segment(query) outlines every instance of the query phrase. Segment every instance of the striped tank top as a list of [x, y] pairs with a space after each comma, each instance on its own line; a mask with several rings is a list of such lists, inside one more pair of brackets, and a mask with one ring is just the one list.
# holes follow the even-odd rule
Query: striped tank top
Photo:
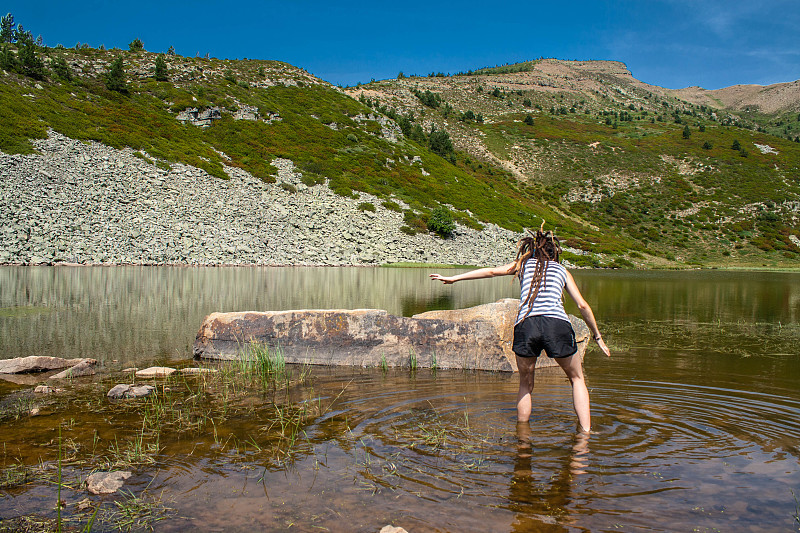
[[525, 303], [531, 290], [532, 282], [537, 263], [537, 259], [531, 258], [522, 265], [521, 289], [520, 306], [515, 325], [521, 322], [529, 316], [543, 315], [569, 321], [563, 305], [563, 291], [565, 287], [567, 278], [567, 271], [562, 265], [555, 261], [548, 261], [544, 275], [540, 285], [538, 293], [535, 298]]

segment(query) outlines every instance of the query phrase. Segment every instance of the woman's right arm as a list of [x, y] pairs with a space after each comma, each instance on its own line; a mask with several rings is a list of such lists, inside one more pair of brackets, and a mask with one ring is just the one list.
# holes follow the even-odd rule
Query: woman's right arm
[[443, 276], [437, 273], [428, 275], [431, 279], [441, 281], [446, 284], [451, 284], [460, 281], [468, 280], [489, 278], [498, 276], [513, 275], [515, 272], [516, 263], [511, 263], [495, 267], [490, 267], [473, 270], [465, 273], [453, 276]]
[[572, 275], [567, 270], [567, 275], [566, 290], [575, 302], [583, 318], [590, 330], [595, 341], [606, 356], [610, 356], [610, 352], [601, 335], [591, 308], [582, 296]]

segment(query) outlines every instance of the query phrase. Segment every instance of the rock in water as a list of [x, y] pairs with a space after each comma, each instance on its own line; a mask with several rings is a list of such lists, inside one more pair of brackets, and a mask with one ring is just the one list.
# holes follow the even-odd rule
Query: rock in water
[[153, 393], [155, 387], [148, 385], [141, 385], [137, 386], [129, 384], [118, 384], [108, 391], [107, 397], [111, 399], [124, 399], [145, 397]]
[[[254, 348], [280, 350], [287, 363], [364, 366], [406, 367], [516, 371], [516, 362], [511, 347], [514, 320], [518, 305], [517, 300], [507, 299], [495, 303], [462, 310], [425, 313], [410, 318], [393, 316], [382, 310], [367, 309], [349, 310], [312, 310], [218, 313], [207, 316], [197, 335], [194, 350], [195, 356], [213, 359], [234, 359], [252, 357]], [[588, 342], [588, 329], [581, 320], [572, 317], [578, 343], [581, 358]], [[556, 364], [547, 357], [541, 359], [540, 364]]]
[[4, 360], [0, 360], [0, 374], [11, 374], [35, 372], [54, 370], [71, 367], [83, 362], [91, 364], [96, 364], [97, 360], [80, 358], [72, 359], [66, 359], [57, 357], [39, 356], [29, 356]]
[[67, 379], [76, 377], [93, 375], [96, 373], [93, 360], [84, 360], [76, 365], [50, 377], [49, 379]]
[[150, 367], [145, 369], [139, 370], [134, 373], [137, 378], [164, 377], [171, 375], [176, 372], [176, 369], [168, 367]]
[[133, 474], [127, 471], [117, 471], [115, 472], [97, 472], [89, 475], [86, 481], [88, 491], [95, 495], [104, 494], [110, 494], [114, 493], [122, 487], [125, 481]]

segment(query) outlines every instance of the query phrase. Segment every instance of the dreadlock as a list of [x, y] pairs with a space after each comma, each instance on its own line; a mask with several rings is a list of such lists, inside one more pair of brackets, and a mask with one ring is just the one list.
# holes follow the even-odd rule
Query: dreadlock
[[529, 235], [522, 238], [518, 243], [518, 248], [515, 261], [515, 270], [516, 276], [522, 283], [524, 272], [524, 263], [533, 256], [537, 260], [530, 291], [523, 305], [536, 298], [538, 294], [550, 261], [560, 262], [561, 247], [558, 239], [551, 230], [544, 231], [544, 219], [540, 228], [535, 234], [529, 230]]

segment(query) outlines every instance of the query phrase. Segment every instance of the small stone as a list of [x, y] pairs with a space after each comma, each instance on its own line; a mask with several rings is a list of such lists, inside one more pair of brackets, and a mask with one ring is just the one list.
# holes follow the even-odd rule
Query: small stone
[[45, 394], [58, 393], [64, 390], [44, 385], [39, 385], [34, 389], [34, 393], [41, 394]]
[[92, 507], [92, 501], [88, 498], [84, 498], [84, 499], [76, 503], [76, 510], [79, 511], [83, 511]]
[[132, 473], [127, 471], [118, 471], [114, 472], [97, 472], [88, 476], [86, 483], [89, 492], [96, 495], [103, 494], [110, 494], [114, 493], [122, 487], [125, 480], [131, 477]]
[[168, 376], [177, 371], [176, 369], [168, 367], [150, 367], [145, 369], [137, 371], [135, 375], [140, 378], [159, 377], [163, 377]]
[[409, 533], [403, 528], [390, 525], [385, 525], [380, 531], [380, 533]]
[[31, 409], [29, 414], [31, 415], [29, 416], [36, 416], [40, 414], [40, 408], [36, 407]]

